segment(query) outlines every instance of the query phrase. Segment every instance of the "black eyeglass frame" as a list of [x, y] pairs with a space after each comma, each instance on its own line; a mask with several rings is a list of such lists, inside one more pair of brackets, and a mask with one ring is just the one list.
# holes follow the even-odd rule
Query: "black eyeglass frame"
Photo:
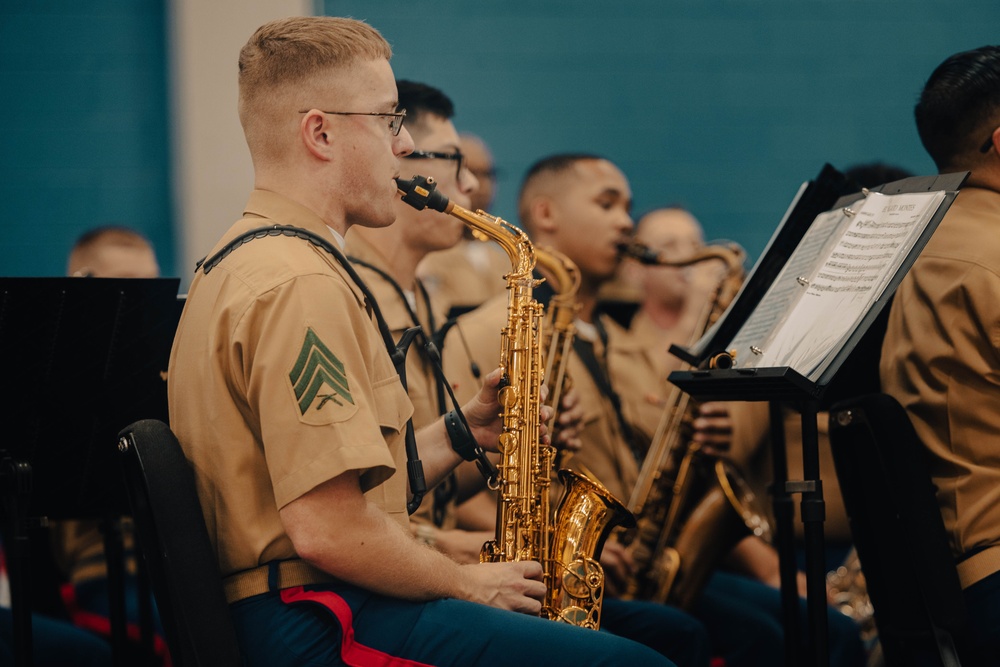
[[418, 159], [440, 159], [457, 161], [456, 177], [457, 181], [461, 179], [461, 174], [464, 164], [464, 154], [460, 151], [456, 151], [452, 153], [448, 153], [432, 151], [415, 150], [404, 156], [405, 158]]
[[[390, 130], [393, 136], [398, 136], [403, 126], [406, 116], [406, 109], [399, 112], [353, 112], [329, 111], [319, 110], [322, 114], [353, 116], [352, 115], [364, 116], [385, 117], [390, 118]], [[311, 109], [301, 110], [297, 113], [308, 113]]]

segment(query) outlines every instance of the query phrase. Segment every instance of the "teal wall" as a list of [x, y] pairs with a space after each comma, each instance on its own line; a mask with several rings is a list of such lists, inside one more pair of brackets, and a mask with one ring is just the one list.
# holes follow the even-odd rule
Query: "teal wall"
[[322, 13], [366, 19], [393, 43], [396, 75], [442, 87], [456, 101], [458, 128], [481, 134], [494, 149], [502, 175], [495, 212], [513, 221], [517, 186], [526, 168], [536, 159], [554, 152], [583, 151], [603, 153], [621, 165], [633, 186], [636, 212], [673, 202], [685, 203], [702, 221], [710, 238], [732, 238], [757, 257], [801, 182], [813, 178], [826, 161], [840, 169], [871, 160], [890, 161], [918, 173], [933, 173], [933, 163], [925, 156], [913, 125], [912, 106], [928, 74], [949, 54], [1000, 40], [1000, 2], [989, 0], [950, 2], [923, 0], [883, 2], [848, 0], [637, 0], [598, 2], [591, 0], [440, 0], [430, 3], [396, 0], [328, 0], [320, 3]]
[[[636, 212], [667, 203], [684, 203], [704, 222], [709, 236], [736, 239], [755, 257], [763, 247], [799, 183], [814, 176], [825, 161], [839, 168], [878, 158], [924, 174], [934, 170], [918, 143], [911, 116], [913, 102], [928, 73], [949, 54], [998, 40], [1000, 5], [996, 0], [862, 2], [858, 0], [636, 0], [614, 3], [587, 0], [377, 0], [316, 0], [320, 12], [367, 19], [393, 42], [397, 75], [439, 85], [457, 101], [459, 128], [481, 134], [495, 149], [502, 174], [495, 212], [514, 221], [516, 187], [525, 168], [538, 157], [561, 151], [599, 152], [618, 162], [633, 183]], [[167, 0], [1, 0], [0, 11], [0, 195], [3, 235], [0, 244], [0, 275], [59, 275], [74, 237], [94, 225], [116, 222], [134, 226], [152, 238], [165, 273], [177, 275], [171, 189], [166, 24]]]
[[91, 0], [85, 3], [62, 0], [1, 0], [0, 7], [0, 217], [3, 229], [0, 244], [0, 276], [63, 275], [67, 253], [78, 235], [93, 226], [114, 223], [130, 226], [146, 234], [153, 241], [162, 269], [173, 274], [174, 252], [170, 188], [169, 129], [164, 0]]

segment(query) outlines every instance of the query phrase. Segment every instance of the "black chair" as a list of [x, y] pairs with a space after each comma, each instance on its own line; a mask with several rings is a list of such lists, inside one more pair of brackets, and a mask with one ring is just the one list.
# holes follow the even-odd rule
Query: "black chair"
[[966, 615], [961, 588], [928, 469], [927, 456], [903, 407], [887, 394], [871, 394], [835, 403], [830, 410], [830, 439], [835, 465], [860, 562], [864, 572], [886, 663], [891, 666], [931, 665], [960, 666], [958, 649]]
[[118, 447], [122, 454], [127, 490], [135, 521], [140, 550], [148, 567], [154, 594], [164, 627], [173, 664], [179, 667], [225, 667], [242, 665], [231, 615], [224, 594], [216, 558], [211, 546], [196, 490], [192, 469], [175, 437], [166, 424], [157, 420], [141, 420], [120, 431]]

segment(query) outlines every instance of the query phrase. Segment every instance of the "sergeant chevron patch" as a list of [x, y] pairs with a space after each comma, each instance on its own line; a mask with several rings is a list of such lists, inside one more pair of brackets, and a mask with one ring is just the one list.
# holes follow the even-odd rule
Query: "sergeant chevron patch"
[[342, 408], [354, 405], [344, 365], [320, 339], [311, 328], [308, 328], [300, 351], [289, 376], [300, 411], [303, 416], [311, 409], [318, 411], [328, 405], [332, 407], [334, 412], [340, 412]]

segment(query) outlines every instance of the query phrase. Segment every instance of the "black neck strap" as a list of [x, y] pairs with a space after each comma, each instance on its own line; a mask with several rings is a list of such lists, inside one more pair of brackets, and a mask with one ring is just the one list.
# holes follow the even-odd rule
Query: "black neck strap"
[[[435, 323], [430, 307], [430, 298], [420, 280], [415, 281], [428, 307], [428, 325], [434, 334], [428, 336], [421, 325], [417, 314], [410, 304], [403, 289], [388, 273], [369, 263], [354, 257], [349, 257], [351, 262], [370, 269], [385, 279], [396, 291], [408, 312], [415, 328], [419, 328], [425, 355], [435, 375], [439, 414], [445, 414], [445, 405], [450, 402], [467, 435], [471, 434], [471, 430], [455, 396], [452, 386], [444, 374], [440, 350], [446, 330], [451, 326], [447, 323], [438, 331], [434, 331]], [[463, 458], [475, 461], [480, 473], [488, 483], [495, 484], [497, 472], [483, 450], [466, 436], [467, 443], [471, 448], [471, 453]]]
[[[471, 432], [465, 416], [459, 409], [454, 394], [443, 373], [439, 349], [431, 338], [426, 335], [401, 289], [388, 275], [381, 271], [399, 291], [405, 304], [413, 317], [415, 326], [407, 330], [397, 344], [372, 292], [343, 252], [327, 239], [313, 232], [295, 226], [273, 225], [253, 229], [233, 239], [214, 255], [197, 263], [196, 270], [201, 269], [207, 274], [234, 250], [255, 239], [270, 237], [285, 236], [303, 239], [324, 250], [333, 256], [359, 288], [371, 309], [384, 344], [405, 389], [406, 385], [405, 361], [408, 348], [418, 334], [424, 339], [424, 346], [440, 387], [444, 386], [466, 431]], [[418, 509], [427, 490], [422, 466], [417, 449], [412, 419], [407, 421], [405, 443], [407, 467], [412, 497], [406, 506], [410, 515]], [[475, 460], [480, 473], [490, 482], [495, 481], [497, 472], [478, 443], [475, 447]], [[443, 411], [443, 399], [438, 405]]]

